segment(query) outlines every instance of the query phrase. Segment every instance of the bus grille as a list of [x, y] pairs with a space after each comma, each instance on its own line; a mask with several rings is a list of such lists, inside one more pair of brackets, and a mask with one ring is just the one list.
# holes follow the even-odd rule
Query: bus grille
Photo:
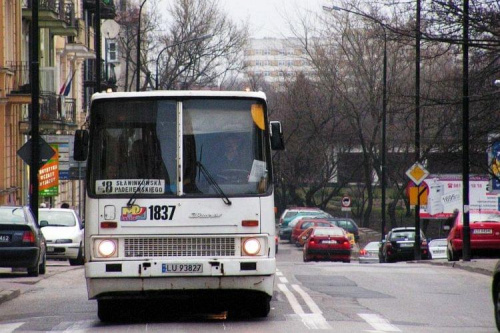
[[169, 237], [165, 238], [125, 238], [125, 257], [207, 257], [218, 256], [227, 257], [235, 255], [235, 239], [222, 237], [204, 237], [200, 238], [188, 237]]

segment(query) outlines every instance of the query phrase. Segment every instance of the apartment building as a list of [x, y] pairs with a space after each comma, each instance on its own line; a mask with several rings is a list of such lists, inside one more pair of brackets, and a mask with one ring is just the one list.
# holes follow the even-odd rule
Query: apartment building
[[297, 73], [301, 72], [310, 77], [314, 76], [314, 71], [308, 63], [306, 55], [304, 50], [298, 39], [294, 38], [278, 39], [280, 38], [263, 38], [259, 39], [251, 38], [249, 42], [248, 46], [244, 53], [244, 61], [246, 68], [246, 77], [260, 78], [271, 84], [278, 84], [294, 77]]
[[[32, 10], [34, 1], [38, 1], [39, 40], [40, 116], [40, 134], [57, 152], [58, 168], [57, 176], [49, 188], [40, 188], [39, 196], [41, 201], [56, 206], [65, 201], [78, 210], [82, 203], [80, 188], [83, 173], [80, 165], [73, 161], [70, 155], [74, 130], [82, 126], [86, 118], [90, 98], [95, 90], [95, 62], [94, 21], [96, 0], [0, 0], [0, 83], [0, 204], [27, 204], [29, 199], [29, 166], [17, 155], [18, 149], [28, 141], [31, 122], [30, 112], [31, 94], [30, 65], [33, 63], [30, 40], [33, 18]], [[101, 0], [101, 19], [106, 20], [115, 16], [114, 0]], [[109, 78], [103, 77], [100, 81], [107, 82]]]

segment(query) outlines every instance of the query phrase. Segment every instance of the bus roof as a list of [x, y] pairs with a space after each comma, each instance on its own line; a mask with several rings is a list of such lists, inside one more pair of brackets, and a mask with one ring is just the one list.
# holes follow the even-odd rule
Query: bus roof
[[266, 95], [262, 92], [231, 91], [221, 91], [199, 90], [160, 90], [156, 91], [128, 92], [95, 93], [92, 97], [92, 101], [100, 99], [117, 98], [158, 97], [172, 97], [176, 98], [191, 97], [233, 97], [254, 98], [258, 98], [266, 100]]

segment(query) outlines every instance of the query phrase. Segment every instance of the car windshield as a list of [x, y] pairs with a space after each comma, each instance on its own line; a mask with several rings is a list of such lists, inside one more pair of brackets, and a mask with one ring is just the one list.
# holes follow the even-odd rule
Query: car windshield
[[432, 240], [429, 244], [429, 246], [434, 247], [442, 246], [446, 246], [447, 244], [446, 239], [440, 239], [438, 240]]
[[390, 240], [414, 240], [415, 238], [415, 232], [413, 231], [399, 231], [391, 234]]
[[317, 236], [344, 236], [344, 233], [342, 229], [338, 228], [316, 228], [314, 231], [314, 235]]
[[76, 225], [76, 221], [74, 216], [72, 212], [54, 211], [43, 211], [39, 210], [39, 221], [47, 221], [49, 226], [59, 226], [68, 227]]
[[486, 214], [480, 213], [482, 214], [470, 214], [470, 219], [469, 217], [470, 223], [481, 222], [500, 222], [500, 214]]
[[7, 208], [4, 208], [0, 209], [0, 224], [26, 224], [27, 222], [24, 216], [24, 214], [22, 208], [16, 207], [11, 207]]
[[377, 242], [371, 242], [367, 244], [364, 249], [367, 250], [378, 250], [379, 246], [379, 243]]

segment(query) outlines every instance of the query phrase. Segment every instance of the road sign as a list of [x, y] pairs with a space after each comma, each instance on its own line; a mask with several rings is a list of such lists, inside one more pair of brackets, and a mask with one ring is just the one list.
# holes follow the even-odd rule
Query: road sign
[[424, 168], [420, 163], [417, 162], [411, 166], [406, 172], [406, 174], [417, 186], [429, 175], [429, 171]]
[[[48, 162], [56, 153], [50, 145], [44, 140], [40, 136], [39, 141], [39, 146], [40, 160], [39, 162], [40, 166]], [[32, 142], [31, 138], [17, 151], [17, 155], [26, 163], [31, 166]]]
[[341, 203], [342, 207], [350, 207], [351, 205], [351, 201], [350, 197], [346, 196], [345, 195], [342, 199]]

